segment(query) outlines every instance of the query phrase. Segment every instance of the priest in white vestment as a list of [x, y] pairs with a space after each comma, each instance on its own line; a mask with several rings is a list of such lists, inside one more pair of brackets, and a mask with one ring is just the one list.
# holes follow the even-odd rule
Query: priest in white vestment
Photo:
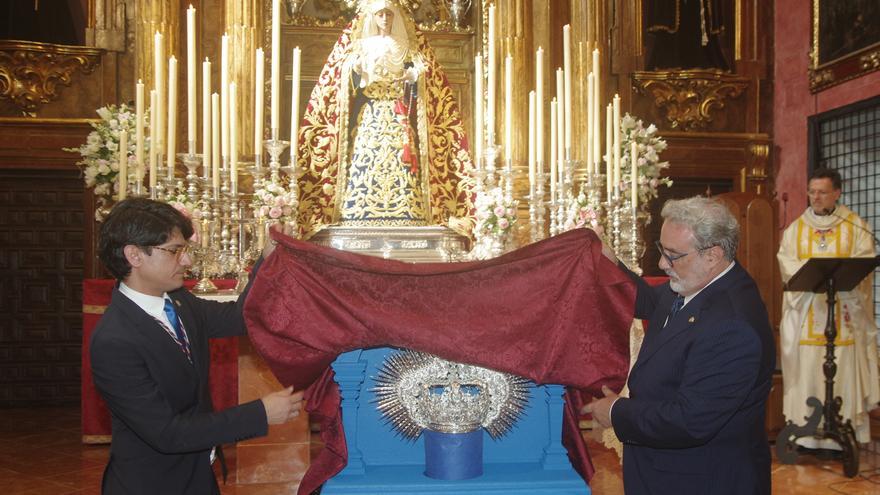
[[[874, 239], [868, 224], [849, 208], [836, 204], [841, 194], [841, 178], [837, 171], [830, 169], [816, 169], [809, 179], [809, 208], [785, 230], [777, 256], [783, 281], [787, 282], [810, 258], [835, 257], [875, 257]], [[865, 278], [854, 291], [837, 292], [838, 300], [835, 307], [837, 333], [835, 353], [837, 368], [833, 396], [842, 398], [841, 415], [844, 421], [851, 419], [858, 443], [870, 442], [870, 423], [868, 413], [880, 400], [880, 382], [878, 376], [877, 328], [874, 322], [872, 288], [873, 274]], [[827, 319], [827, 299], [825, 293], [785, 291], [780, 331], [780, 347], [784, 387], [783, 412], [787, 419], [801, 426], [812, 412], [805, 400], [812, 395], [825, 402], [825, 379], [823, 371], [826, 340], [824, 335]], [[818, 440], [807, 436], [796, 441], [803, 447], [841, 450], [834, 440]]]

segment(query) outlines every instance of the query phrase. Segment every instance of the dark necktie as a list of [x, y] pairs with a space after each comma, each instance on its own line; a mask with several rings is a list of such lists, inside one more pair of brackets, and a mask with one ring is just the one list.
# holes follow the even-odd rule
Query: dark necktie
[[164, 301], [164, 312], [170, 323], [175, 333], [177, 341], [187, 358], [192, 362], [190, 350], [184, 333], [173, 303], [171, 300], [166, 298]]
[[679, 310], [683, 307], [684, 303], [684, 297], [678, 294], [673, 301], [670, 310], [667, 320], [667, 323], [672, 320]]

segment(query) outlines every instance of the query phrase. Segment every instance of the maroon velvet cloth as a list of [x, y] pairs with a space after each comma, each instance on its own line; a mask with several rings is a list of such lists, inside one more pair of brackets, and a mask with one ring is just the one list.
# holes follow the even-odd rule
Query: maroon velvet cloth
[[[264, 261], [246, 302], [245, 312], [250, 338], [281, 383], [307, 389], [308, 410], [321, 424], [325, 449], [313, 461], [300, 486], [299, 493], [309, 493], [344, 467], [347, 457], [339, 407], [339, 393], [328, 366], [341, 353], [360, 348], [392, 346], [428, 352], [453, 361], [469, 363], [523, 376], [539, 384], [561, 384], [580, 389], [586, 394], [600, 396], [602, 384], [619, 391], [624, 382], [629, 365], [628, 338], [636, 289], [630, 279], [601, 254], [601, 243], [591, 230], [577, 229], [490, 260], [476, 262], [412, 264], [349, 253], [273, 234], [280, 243], [274, 254]], [[563, 440], [575, 468], [588, 480], [593, 470], [577, 428], [579, 398], [569, 390], [564, 419], [565, 433]]]

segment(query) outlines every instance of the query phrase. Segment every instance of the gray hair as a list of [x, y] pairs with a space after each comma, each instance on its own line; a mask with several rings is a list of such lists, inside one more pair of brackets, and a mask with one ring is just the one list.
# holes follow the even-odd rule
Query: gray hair
[[695, 248], [701, 250], [716, 246], [722, 247], [725, 258], [729, 261], [733, 261], [737, 251], [740, 229], [738, 221], [724, 204], [717, 200], [699, 196], [678, 200], [668, 200], [662, 208], [661, 215], [664, 220], [685, 225], [692, 230], [695, 240]]

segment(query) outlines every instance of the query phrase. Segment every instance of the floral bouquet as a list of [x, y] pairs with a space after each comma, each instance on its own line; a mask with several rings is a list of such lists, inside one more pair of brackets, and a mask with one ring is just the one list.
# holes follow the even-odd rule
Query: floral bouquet
[[495, 235], [500, 236], [508, 234], [513, 226], [516, 222], [516, 213], [517, 201], [510, 201], [506, 200], [500, 187], [496, 187], [477, 195], [475, 202], [476, 216], [477, 221], [474, 231], [474, 235]]
[[[133, 108], [126, 104], [112, 105], [98, 109], [97, 113], [102, 120], [91, 124], [94, 130], [87, 136], [86, 143], [77, 148], [64, 148], [64, 151], [78, 152], [82, 159], [76, 163], [82, 169], [86, 187], [92, 188], [98, 203], [95, 214], [98, 221], [102, 220], [106, 209], [118, 187], [117, 182], [120, 131], [125, 130], [130, 137], [136, 136], [136, 117]], [[136, 149], [136, 140], [132, 138], [128, 140], [127, 156], [129, 160], [133, 160]], [[145, 153], [149, 148], [149, 138], [145, 144]], [[149, 124], [145, 115], [145, 126]]]
[[586, 195], [582, 191], [571, 205], [566, 213], [566, 218], [562, 228], [565, 232], [577, 228], [589, 228], [594, 230], [601, 236], [605, 230], [601, 226], [599, 214], [590, 203]]
[[253, 200], [255, 217], [262, 221], [267, 221], [271, 223], [286, 223], [293, 220], [296, 213], [295, 207], [297, 203], [297, 199], [295, 194], [280, 184], [267, 181], [261, 186], [254, 191]]
[[670, 187], [673, 183], [669, 177], [661, 177], [662, 170], [669, 168], [669, 162], [659, 161], [659, 154], [667, 148], [667, 142], [657, 135], [658, 130], [654, 124], [644, 127], [643, 121], [627, 113], [621, 120], [621, 159], [622, 165], [621, 180], [627, 184], [632, 184], [630, 156], [631, 144], [635, 140], [638, 149], [637, 182], [640, 209], [644, 210], [648, 209], [648, 202], [658, 196], [657, 190], [661, 184]]

